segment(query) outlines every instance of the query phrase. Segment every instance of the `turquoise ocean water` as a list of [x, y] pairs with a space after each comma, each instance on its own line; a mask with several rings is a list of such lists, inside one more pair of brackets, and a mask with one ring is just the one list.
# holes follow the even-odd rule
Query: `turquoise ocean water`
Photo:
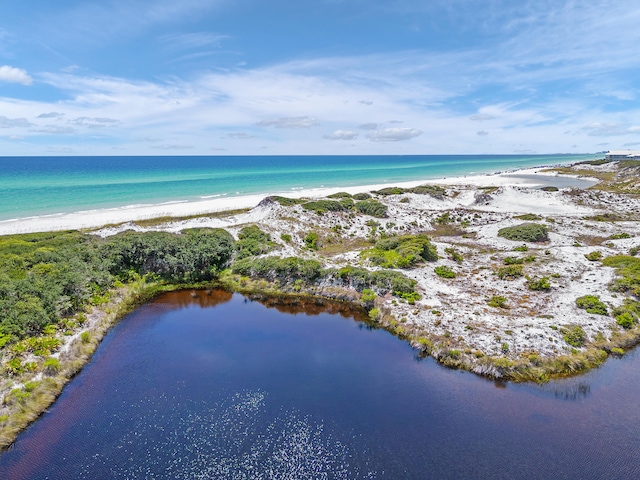
[[430, 155], [408, 156], [177, 156], [137, 157], [0, 157], [0, 221], [11, 219], [144, 204], [149, 205], [178, 201], [195, 201], [218, 196], [233, 196], [255, 194], [268, 194], [322, 187], [342, 187], [402, 182], [487, 173], [537, 166], [562, 164], [595, 158], [593, 154], [576, 155]]

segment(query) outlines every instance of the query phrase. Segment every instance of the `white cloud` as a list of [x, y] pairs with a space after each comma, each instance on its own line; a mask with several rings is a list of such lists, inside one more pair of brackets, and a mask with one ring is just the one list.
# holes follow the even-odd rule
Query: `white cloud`
[[324, 135], [323, 138], [329, 140], [355, 140], [358, 136], [358, 132], [353, 131], [349, 130], [337, 130], [329, 134]]
[[31, 130], [31, 132], [58, 135], [63, 135], [72, 134], [76, 132], [75, 128], [69, 127], [64, 127], [56, 125], [46, 125], [46, 126], [36, 129]]
[[476, 135], [481, 136], [485, 136], [489, 135], [489, 132], [482, 130], [481, 131], [477, 131], [476, 134]]
[[63, 113], [53, 112], [49, 112], [47, 113], [43, 113], [38, 115], [37, 118], [56, 118], [56, 119], [64, 117], [64, 115]]
[[496, 117], [492, 115], [484, 113], [485, 114], [480, 113], [472, 115], [472, 116], [468, 117], [473, 121], [477, 121], [481, 122], [495, 119]]
[[118, 120], [109, 118], [99, 117], [78, 117], [70, 121], [70, 123], [77, 126], [81, 126], [91, 128], [103, 128], [109, 126], [113, 126], [119, 122]]
[[366, 124], [359, 125], [358, 128], [365, 130], [374, 130], [378, 129], [379, 125], [376, 123], [364, 123]]
[[388, 128], [384, 129], [378, 130], [367, 135], [367, 138], [374, 142], [385, 142], [402, 141], [411, 139], [421, 135], [423, 133], [421, 130], [412, 128]]
[[170, 145], [152, 146], [151, 148], [155, 149], [168, 150], [187, 150], [192, 149], [195, 147], [192, 145], [183, 145], [174, 144]]
[[595, 122], [583, 128], [589, 136], [616, 136], [633, 134], [640, 135], [640, 126], [631, 126], [620, 124], [610, 124]]
[[0, 116], [0, 128], [28, 127], [33, 125], [25, 118], [9, 118], [5, 116]]
[[257, 123], [257, 125], [261, 126], [292, 129], [309, 128], [314, 126], [318, 124], [317, 120], [314, 119], [307, 116], [302, 116], [300, 117], [286, 117], [263, 120]]
[[232, 132], [227, 134], [220, 138], [239, 139], [247, 139], [258, 138], [254, 135], [251, 135], [245, 132]]
[[25, 70], [5, 65], [0, 67], [0, 81], [11, 83], [17, 83], [25, 85], [31, 85], [33, 82], [33, 80]]

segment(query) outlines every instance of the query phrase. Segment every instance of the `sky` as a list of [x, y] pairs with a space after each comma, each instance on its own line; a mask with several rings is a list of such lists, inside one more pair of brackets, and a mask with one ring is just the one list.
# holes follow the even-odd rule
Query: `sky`
[[0, 155], [148, 155], [479, 154], [578, 153], [640, 148], [640, 0], [62, 0], [5, 0], [0, 7]]

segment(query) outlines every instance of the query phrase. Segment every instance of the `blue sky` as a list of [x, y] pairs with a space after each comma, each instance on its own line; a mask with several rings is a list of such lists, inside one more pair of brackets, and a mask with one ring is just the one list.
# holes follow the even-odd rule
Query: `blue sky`
[[623, 148], [640, 149], [640, 2], [627, 0], [394, 0], [63, 0], [7, 0], [0, 8], [0, 155], [324, 154], [577, 153]]

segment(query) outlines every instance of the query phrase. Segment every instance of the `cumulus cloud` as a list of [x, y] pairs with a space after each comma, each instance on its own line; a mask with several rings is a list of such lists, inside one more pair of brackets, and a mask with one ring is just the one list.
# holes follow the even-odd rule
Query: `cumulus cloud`
[[47, 113], [43, 113], [37, 116], [37, 118], [46, 118], [44, 119], [53, 118], [60, 118], [64, 117], [64, 114], [63, 113], [53, 112], [49, 112]]
[[482, 130], [478, 131], [477, 131], [476, 135], [481, 136], [485, 136], [489, 135], [489, 132]]
[[323, 134], [323, 138], [327, 140], [355, 140], [358, 136], [358, 132], [353, 131], [349, 130], [336, 130], [330, 134], [324, 135]]
[[33, 80], [25, 70], [5, 65], [0, 67], [0, 81], [11, 83], [17, 83], [25, 85], [31, 85], [33, 82]]
[[358, 128], [365, 130], [374, 130], [378, 129], [379, 125], [376, 123], [367, 123], [360, 125]]
[[640, 126], [629, 126], [622, 124], [608, 124], [596, 122], [589, 125], [582, 129], [590, 136], [614, 136], [634, 134], [640, 134]]
[[421, 130], [412, 128], [386, 128], [384, 129], [378, 130], [367, 135], [367, 138], [374, 142], [387, 142], [408, 140], [417, 137], [423, 133]]
[[0, 128], [28, 127], [33, 125], [25, 118], [9, 118], [5, 116], [0, 116]]
[[280, 128], [296, 129], [303, 128], [309, 128], [313, 126], [317, 125], [317, 121], [313, 118], [306, 116], [302, 116], [298, 117], [286, 117], [274, 119], [269, 119], [258, 122], [257, 125], [262, 126]]

